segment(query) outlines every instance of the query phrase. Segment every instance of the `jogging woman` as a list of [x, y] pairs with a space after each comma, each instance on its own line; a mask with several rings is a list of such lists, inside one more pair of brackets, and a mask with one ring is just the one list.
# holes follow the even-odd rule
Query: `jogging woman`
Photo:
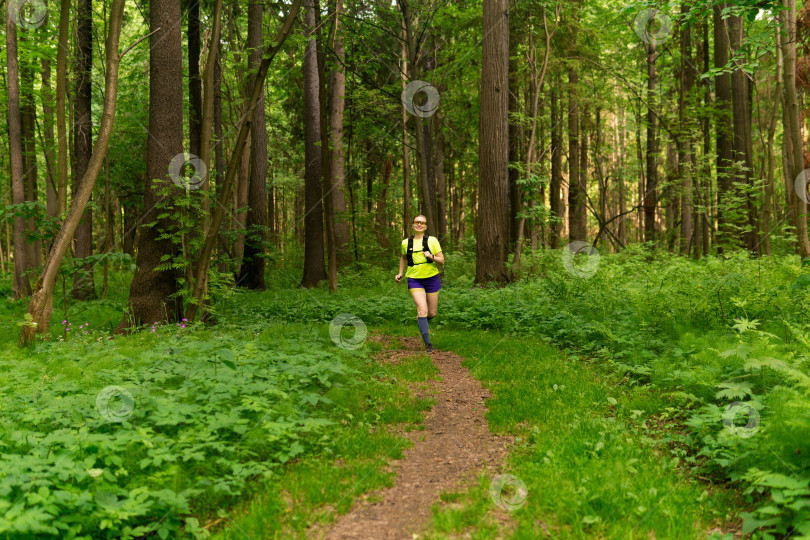
[[409, 291], [417, 308], [417, 319], [418, 327], [426, 347], [427, 353], [435, 350], [429, 339], [429, 320], [435, 317], [437, 312], [438, 296], [441, 285], [437, 263], [444, 264], [444, 259], [438, 239], [429, 235], [426, 242], [424, 234], [427, 228], [427, 222], [425, 216], [419, 215], [414, 218], [413, 227], [414, 235], [402, 241], [399, 272], [394, 278], [399, 283], [404, 274], [408, 281]]

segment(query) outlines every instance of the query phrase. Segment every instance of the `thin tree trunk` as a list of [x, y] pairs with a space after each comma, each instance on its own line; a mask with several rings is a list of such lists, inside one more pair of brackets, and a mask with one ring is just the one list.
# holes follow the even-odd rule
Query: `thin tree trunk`
[[550, 211], [552, 222], [550, 226], [549, 245], [553, 250], [559, 247], [562, 222], [563, 217], [562, 212], [561, 188], [562, 182], [562, 156], [563, 152], [562, 141], [562, 102], [559, 97], [560, 76], [555, 76], [551, 86], [551, 176], [549, 189], [550, 199]]
[[[189, 142], [190, 153], [201, 156], [202, 101], [202, 81], [200, 75], [200, 0], [187, 0], [188, 7], [187, 30], [188, 64], [189, 119]], [[209, 163], [205, 161], [206, 167]]]
[[655, 41], [647, 44], [647, 86], [648, 92], [647, 99], [648, 103], [647, 120], [647, 147], [646, 157], [647, 175], [644, 193], [644, 242], [655, 242], [656, 236], [655, 218], [657, 201], [658, 167], [658, 155], [657, 120], [655, 112], [655, 97], [657, 78], [655, 66], [656, 48]]
[[[19, 205], [25, 202], [22, 138], [19, 77], [16, 25], [11, 7], [7, 5], [6, 28], [6, 35], [8, 119], [10, 168], [12, 204]], [[13, 288], [14, 297], [18, 299], [31, 295], [31, 286], [26, 272], [27, 264], [27, 249], [25, 235], [26, 226], [25, 219], [15, 211], [13, 223], [14, 263]]]
[[[92, 153], [92, 118], [91, 114], [92, 98], [92, 0], [78, 0], [77, 21], [76, 88], [74, 138], [75, 168], [75, 179], [77, 183], [73, 189], [74, 195], [81, 187], [78, 183], [84, 178]], [[93, 238], [92, 233], [93, 214], [91, 208], [86, 208], [84, 214], [75, 234], [75, 257], [81, 260], [92, 255], [93, 247], [92, 242]], [[94, 282], [93, 264], [87, 264], [75, 273], [71, 296], [76, 299], [82, 300], [96, 297]]]
[[[408, 130], [407, 126], [408, 116], [407, 109], [403, 101], [401, 109], [402, 124], [403, 178], [403, 236], [410, 236], [410, 221], [411, 217], [410, 200], [411, 196], [410, 173], [411, 172], [408, 139]], [[408, 63], [407, 36], [405, 28], [405, 23], [403, 20], [401, 35], [401, 55], [400, 59], [401, 67], [401, 82], [403, 93], [407, 84], [408, 74]]]
[[[36, 114], [36, 104], [34, 94], [34, 77], [33, 66], [26, 58], [20, 65], [21, 83], [21, 130], [23, 157], [25, 200], [29, 202], [36, 202], [38, 198], [38, 178], [37, 153], [35, 136]], [[26, 230], [28, 235], [26, 260], [27, 264], [26, 272], [30, 274], [32, 270], [41, 264], [41, 243], [38, 237], [38, 233], [35, 219], [31, 217], [26, 220]]]
[[[680, 213], [681, 226], [680, 231], [680, 250], [681, 254], [688, 257], [692, 247], [693, 229], [692, 182], [693, 169], [691, 167], [693, 157], [692, 130], [692, 123], [689, 103], [695, 80], [695, 74], [693, 67], [691, 36], [691, 27], [688, 23], [681, 26], [681, 52], [679, 106], [679, 135], [680, 139], [678, 162], [678, 175], [681, 182], [680, 191], [681, 198]], [[682, 4], [681, 12], [684, 16], [688, 14], [689, 6]]]
[[58, 215], [65, 212], [67, 208], [68, 158], [68, 139], [67, 134], [65, 104], [67, 88], [67, 54], [69, 34], [69, 19], [71, 0], [61, 0], [60, 7], [59, 34], [57, 52], [56, 110], [57, 128], [58, 161], [57, 210]]
[[349, 231], [345, 192], [346, 185], [345, 170], [345, 160], [343, 142], [345, 99], [346, 85], [344, 64], [345, 60], [345, 48], [343, 42], [343, 31], [340, 25], [340, 17], [343, 11], [343, 0], [335, 0], [334, 50], [337, 61], [331, 75], [329, 86], [331, 92], [330, 107], [330, 141], [331, 145], [332, 203], [334, 214], [334, 226], [335, 248], [337, 259], [337, 264], [342, 265], [349, 261]]
[[579, 103], [578, 90], [578, 74], [575, 69], [570, 69], [568, 75], [569, 90], [568, 95], [569, 99], [568, 120], [569, 149], [568, 164], [569, 171], [568, 186], [568, 215], [569, 243], [576, 240], [585, 241], [587, 232], [583, 224], [585, 220], [585, 194], [582, 190], [582, 183], [580, 179], [581, 172]]
[[[51, 59], [43, 58], [42, 63], [42, 96], [43, 118], [43, 150], [46, 166], [46, 203], [47, 215], [54, 220], [58, 214], [57, 186], [55, 177], [56, 157], [54, 150], [55, 145], [54, 132], [54, 97], [51, 82]], [[51, 248], [49, 244], [45, 252]]]
[[70, 243], [82, 217], [84, 208], [90, 199], [92, 190], [106, 154], [114, 123], [118, 81], [118, 68], [121, 57], [118, 52], [119, 39], [123, 15], [125, 0], [114, 0], [110, 12], [107, 41], [105, 45], [106, 55], [104, 104], [96, 145], [84, 176], [79, 184], [79, 189], [72, 202], [70, 210], [56, 238], [43, 267], [27, 312], [32, 315], [32, 324], [23, 326], [20, 336], [20, 345], [27, 345], [33, 342], [36, 333], [47, 333], [52, 310], [54, 288], [61, 263], [70, 246]]

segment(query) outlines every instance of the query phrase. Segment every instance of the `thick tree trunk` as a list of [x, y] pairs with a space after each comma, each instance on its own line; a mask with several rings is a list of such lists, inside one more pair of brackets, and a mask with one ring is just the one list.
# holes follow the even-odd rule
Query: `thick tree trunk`
[[161, 196], [162, 191], [177, 189], [167, 173], [168, 165], [175, 156], [183, 151], [183, 108], [181, 27], [177, 23], [181, 17], [179, 1], [173, 0], [154, 0], [150, 6], [150, 30], [155, 33], [150, 36], [150, 46], [149, 137], [147, 141], [147, 178], [144, 194], [143, 223], [154, 222], [154, 226], [141, 226], [136, 264], [137, 268], [131, 284], [128, 303], [131, 310], [131, 320], [125, 319], [119, 327], [152, 323], [156, 321], [175, 321], [182, 317], [182, 300], [177, 296], [179, 271], [175, 269], [157, 269], [165, 264], [164, 255], [173, 258], [179, 256], [179, 248], [172, 240], [158, 238], [176, 226], [170, 217], [157, 218], [162, 211], [156, 207], [159, 203], [171, 205], [173, 196]]
[[[748, 83], [747, 76], [740, 67], [735, 66], [731, 74], [732, 92], [733, 134], [733, 160], [743, 166], [735, 166], [735, 180], [741, 188], [734, 189], [745, 203], [737, 212], [745, 212], [740, 214], [736, 225], [741, 229], [748, 229], [740, 238], [747, 249], [752, 252], [758, 250], [756, 207], [752, 196], [743, 188], [752, 186], [752, 148]], [[735, 52], [741, 48], [745, 33], [745, 26], [744, 19], [740, 16], [729, 16], [728, 23], [731, 50]]]
[[54, 288], [61, 263], [70, 246], [70, 242], [81, 219], [84, 208], [90, 199], [90, 195], [106, 154], [113, 127], [117, 95], [119, 55], [118, 46], [124, 8], [125, 0], [114, 0], [111, 10], [106, 44], [105, 87], [103, 111], [96, 145], [84, 177], [79, 184], [79, 189], [72, 202], [70, 210], [57, 236], [46, 260], [27, 311], [32, 317], [32, 324], [23, 327], [20, 337], [20, 345], [27, 345], [32, 342], [37, 332], [47, 334], [52, 310]]
[[476, 283], [491, 281], [506, 282], [509, 278], [505, 263], [508, 252], [509, 232], [508, 209], [508, 179], [509, 147], [508, 134], [509, 4], [508, 0], [484, 0], [483, 7], [482, 72], [480, 127], [480, 151], [479, 202], [476, 229]]
[[[722, 252], [723, 244], [728, 244], [733, 238], [733, 229], [728, 218], [732, 186], [733, 147], [732, 132], [732, 100], [731, 77], [730, 72], [716, 74], [715, 81], [715, 108], [717, 112], [716, 125], [718, 211], [717, 212], [718, 230], [721, 236], [718, 252]], [[729, 60], [729, 39], [726, 21], [722, 19], [722, 10], [729, 6], [726, 2], [713, 7], [714, 59], [714, 68], [725, 68]]]
[[[91, 114], [92, 96], [92, 0], [78, 0], [77, 21], [76, 86], [74, 137], [75, 175], [74, 195], [82, 187], [78, 184], [84, 177], [92, 152], [92, 118]], [[75, 235], [75, 257], [81, 259], [89, 257], [93, 253], [92, 236], [92, 210], [87, 207]], [[73, 288], [71, 293], [73, 298], [82, 300], [96, 297], [94, 282], [93, 264], [88, 264], [74, 274]]]
[[[784, 9], [780, 14], [782, 30], [785, 35], [782, 43], [783, 65], [784, 109], [784, 122], [785, 156], [786, 172], [792, 185], [803, 170], [803, 143], [801, 134], [800, 113], [795, 81], [796, 73], [796, 46], [797, 38], [796, 15], [796, 5], [795, 0], [783, 0]], [[808, 242], [806, 197], [798, 197], [792, 189], [794, 223], [797, 240], [797, 252], [803, 260], [810, 255], [810, 243]], [[801, 185], [807, 193], [806, 178]]]
[[[263, 94], [253, 111], [253, 122], [251, 126], [251, 136], [250, 165], [248, 195], [248, 210], [246, 218], [246, 228], [244, 252], [240, 275], [237, 280], [243, 288], [262, 290], [266, 287], [264, 279], [266, 260], [264, 256], [264, 244], [266, 239], [267, 215], [267, 196], [266, 189], [267, 167], [267, 141], [264, 99]], [[261, 1], [251, 0], [248, 9], [248, 37], [247, 46], [249, 50], [248, 66], [251, 73], [260, 66], [262, 54], [262, 19], [263, 9]], [[252, 93], [251, 87], [248, 95]]]
[[[23, 204], [25, 200], [22, 139], [21, 126], [20, 95], [16, 24], [11, 8], [7, 5], [6, 28], [6, 35], [8, 118], [11, 194], [12, 192], [12, 204], [16, 205]], [[15, 212], [13, 223], [14, 263], [13, 288], [14, 297], [19, 299], [31, 295], [31, 286], [26, 272], [27, 264], [27, 249], [25, 235], [26, 224], [24, 218]]]
[[321, 176], [322, 178], [322, 155], [321, 151], [319, 81], [317, 59], [317, 46], [315, 36], [315, 15], [314, 0], [305, 0], [303, 16], [306, 29], [306, 35], [310, 38], [306, 46], [303, 64], [304, 86], [305, 175], [305, 255], [303, 276], [300, 286], [308, 288], [316, 286], [321, 280], [327, 279], [324, 255], [324, 233]]
[[67, 55], [70, 23], [69, 19], [71, 0], [61, 0], [60, 7], [59, 34], [57, 52], [56, 110], [57, 128], [58, 161], [57, 210], [59, 214], [66, 211], [67, 207], [68, 159], [68, 140], [66, 124], [66, 109], [65, 105], [67, 88]]
[[325, 236], [327, 257], [327, 271], [329, 292], [337, 292], [337, 259], [335, 245], [334, 216], [334, 210], [332, 202], [332, 179], [330, 145], [329, 147], [330, 131], [328, 93], [326, 87], [327, 78], [324, 55], [323, 33], [320, 15], [321, 11], [319, 1], [315, 0], [314, 4], [316, 28], [318, 29], [316, 35], [318, 79], [320, 147], [322, 159], [322, 197], [324, 213]]

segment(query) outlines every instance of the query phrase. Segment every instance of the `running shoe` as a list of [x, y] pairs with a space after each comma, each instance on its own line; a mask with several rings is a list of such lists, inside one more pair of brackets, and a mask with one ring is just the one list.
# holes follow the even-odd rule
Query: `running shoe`
[[432, 344], [427, 344], [426, 347], [426, 352], [430, 353], [435, 352], [436, 352], [436, 350]]

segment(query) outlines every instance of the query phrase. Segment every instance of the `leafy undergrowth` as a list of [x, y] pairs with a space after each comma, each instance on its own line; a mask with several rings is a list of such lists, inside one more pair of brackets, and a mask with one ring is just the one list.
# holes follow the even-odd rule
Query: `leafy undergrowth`
[[424, 413], [432, 407], [434, 401], [413, 396], [405, 383], [421, 382], [435, 376], [437, 370], [425, 354], [403, 359], [397, 364], [370, 364], [366, 367], [374, 372], [374, 381], [363, 385], [355, 398], [356, 402], [339, 429], [334, 430], [333, 449], [327, 453], [313, 453], [287, 466], [282, 474], [268, 482], [250, 501], [239, 506], [229, 519], [226, 527], [213, 537], [218, 540], [253, 538], [308, 538], [321, 534], [337, 516], [350, 510], [356, 498], [370, 491], [393, 485], [393, 474], [388, 466], [389, 460], [403, 458], [402, 449], [410, 444], [407, 439], [394, 435], [395, 428], [408, 430], [422, 428]]
[[[679, 450], [672, 457], [698, 467], [699, 473], [716, 481], [733, 481], [753, 511], [745, 514], [743, 531], [764, 538], [810, 538], [810, 366], [810, 273], [794, 256], [751, 258], [740, 252], [693, 261], [662, 252], [651, 253], [636, 245], [621, 254], [601, 256], [595, 276], [577, 279], [566, 271], [559, 251], [541, 250], [525, 255], [521, 280], [506, 287], [473, 286], [474, 258], [471, 253], [449, 253], [438, 315], [431, 328], [490, 330], [517, 337], [538, 336], [566, 351], [571, 359], [595, 358], [638, 385], [649, 386], [665, 394], [668, 400], [657, 414], [680, 427], [671, 435]], [[413, 323], [413, 307], [403, 288], [393, 285], [392, 273], [374, 270], [357, 279], [343, 279], [349, 286], [330, 296], [323, 289], [263, 297], [257, 309], [268, 316], [292, 320], [301, 317], [328, 322], [339, 313], [352, 313], [369, 324]]]
[[733, 519], [738, 501], [724, 488], [697, 480], [674, 454], [665, 432], [658, 428], [657, 413], [667, 405], [667, 398], [649, 386], [634, 385], [603, 364], [590, 364], [563, 354], [536, 337], [506, 337], [496, 332], [442, 330], [436, 341], [468, 359], [465, 363], [490, 391], [488, 420], [493, 430], [517, 435], [517, 441], [503, 470], [525, 484], [526, 492], [521, 495], [513, 489], [500, 491], [493, 482], [494, 472], [482, 477], [469, 491], [443, 494], [443, 502], [434, 506], [433, 520], [427, 538], [440, 539], [468, 534], [473, 538], [702, 538], [713, 523], [725, 523]]
[[[67, 320], [55, 314], [53, 341], [39, 343], [29, 350], [15, 347], [17, 325], [5, 324], [0, 370], [0, 538], [56, 537], [61, 538], [205, 537], [233, 520], [231, 510], [236, 506], [241, 514], [248, 501], [279, 494], [278, 485], [286, 485], [286, 494], [309, 501], [291, 514], [288, 505], [279, 506], [279, 513], [265, 512], [260, 537], [304, 530], [310, 509], [331, 500], [338, 511], [345, 511], [353, 495], [390, 482], [390, 474], [381, 470], [386, 458], [398, 458], [407, 440], [378, 428], [383, 424], [418, 424], [431, 402], [410, 397], [399, 379], [366, 359], [372, 345], [356, 351], [334, 345], [324, 324], [305, 325], [230, 314], [226, 309], [218, 309], [219, 325], [209, 328], [184, 323], [151, 326], [129, 336], [110, 336], [109, 332], [121, 318], [122, 298], [70, 304]], [[24, 304], [2, 301], [0, 313], [21, 321]], [[314, 470], [320, 482], [316, 493], [304, 484]]]

